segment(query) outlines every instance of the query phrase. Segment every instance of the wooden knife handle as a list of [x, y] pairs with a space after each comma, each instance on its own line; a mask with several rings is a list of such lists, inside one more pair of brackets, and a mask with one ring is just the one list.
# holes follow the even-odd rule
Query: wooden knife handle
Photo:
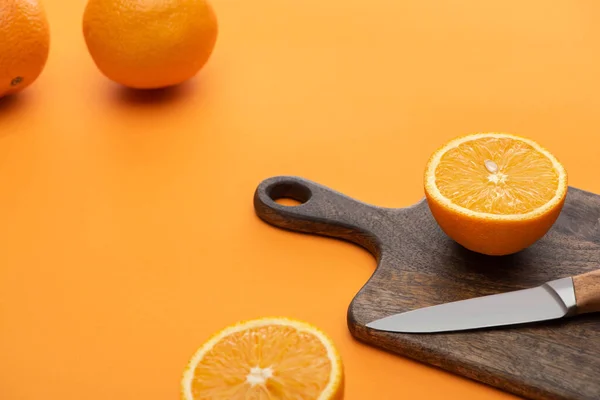
[[582, 314], [587, 313], [600, 312], [600, 270], [596, 270], [590, 272], [575, 276], [573, 278], [577, 308], [577, 313]]

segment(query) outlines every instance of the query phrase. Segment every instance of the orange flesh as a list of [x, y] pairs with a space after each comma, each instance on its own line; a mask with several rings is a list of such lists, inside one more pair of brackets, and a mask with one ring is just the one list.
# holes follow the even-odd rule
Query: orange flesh
[[[245, 399], [262, 400], [279, 399], [284, 400], [317, 399], [328, 383], [332, 367], [325, 348], [318, 338], [308, 333], [299, 332], [295, 328], [280, 326], [265, 326], [234, 333], [221, 340], [205, 355], [196, 368], [192, 385], [192, 392], [195, 399], [230, 400]], [[255, 378], [260, 382], [255, 384], [249, 383]], [[257, 367], [263, 370], [255, 369], [254, 375], [250, 372]], [[265, 378], [265, 374], [269, 375], [272, 370], [272, 376]]]
[[[523, 214], [538, 208], [548, 202], [557, 192], [559, 177], [550, 160], [527, 143], [508, 138], [482, 138], [463, 143], [447, 151], [442, 157], [435, 171], [436, 184], [441, 194], [455, 204], [476, 212], [496, 214]], [[497, 167], [497, 172], [491, 172], [486, 166], [486, 160], [491, 160]], [[488, 163], [494, 171], [494, 165]]]

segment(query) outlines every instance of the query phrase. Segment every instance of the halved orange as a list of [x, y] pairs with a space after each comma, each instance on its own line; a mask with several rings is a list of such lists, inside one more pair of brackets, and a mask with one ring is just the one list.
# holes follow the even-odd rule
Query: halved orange
[[553, 154], [531, 139], [507, 133], [478, 133], [453, 139], [434, 152], [427, 163], [424, 176], [425, 195], [433, 216], [443, 231], [455, 241], [470, 250], [489, 255], [504, 255], [518, 252], [530, 246], [544, 236], [556, 221], [563, 207], [568, 188], [566, 170]]
[[282, 317], [266, 317], [237, 323], [216, 333], [195, 352], [186, 369], [181, 384], [181, 396], [183, 400], [241, 400], [245, 399], [262, 400], [276, 399], [281, 400], [330, 400], [343, 398], [343, 368], [341, 358], [332, 340], [316, 327], [306, 322]]

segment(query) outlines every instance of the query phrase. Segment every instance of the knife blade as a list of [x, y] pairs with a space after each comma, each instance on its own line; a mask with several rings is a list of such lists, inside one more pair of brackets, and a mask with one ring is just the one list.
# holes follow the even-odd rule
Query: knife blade
[[553, 280], [536, 287], [462, 300], [430, 306], [388, 316], [367, 323], [366, 327], [376, 330], [404, 333], [428, 333], [457, 331], [486, 328], [544, 321], [600, 311], [600, 269], [580, 275]]

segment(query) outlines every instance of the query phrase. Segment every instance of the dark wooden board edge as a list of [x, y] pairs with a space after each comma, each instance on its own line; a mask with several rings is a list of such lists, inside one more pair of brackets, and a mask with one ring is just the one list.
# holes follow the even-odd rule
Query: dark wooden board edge
[[466, 362], [449, 354], [442, 356], [423, 347], [415, 348], [414, 343], [406, 342], [406, 347], [400, 347], [388, 345], [391, 341], [387, 342], [379, 339], [386, 334], [371, 335], [369, 329], [360, 324], [354, 317], [352, 309], [356, 295], [347, 309], [347, 323], [348, 329], [353, 338], [362, 343], [417, 362], [442, 371], [451, 373], [459, 377], [483, 384], [493, 389], [504, 391], [510, 395], [537, 400], [565, 400], [554, 396], [549, 392], [532, 388], [525, 382], [519, 383], [515, 381], [513, 375], [503, 374], [502, 370], [492, 370], [474, 369]]

